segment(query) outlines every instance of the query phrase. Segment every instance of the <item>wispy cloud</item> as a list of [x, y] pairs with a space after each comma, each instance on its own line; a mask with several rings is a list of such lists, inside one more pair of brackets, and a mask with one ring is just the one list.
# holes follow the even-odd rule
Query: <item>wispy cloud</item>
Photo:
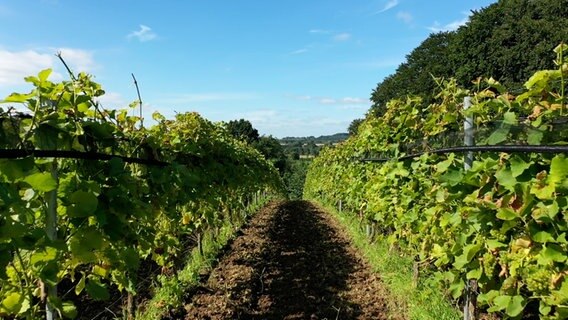
[[305, 53], [309, 51], [307, 48], [304, 48], [300, 49], [290, 52], [290, 55], [296, 55]]
[[52, 48], [52, 50], [59, 52], [67, 63], [69, 64], [74, 72], [90, 72], [94, 70], [96, 66], [93, 56], [93, 53], [90, 51], [80, 49], [68, 48]]
[[341, 42], [349, 40], [351, 37], [351, 35], [352, 34], [343, 32], [343, 33], [336, 34], [333, 38], [334, 42], [335, 41]]
[[63, 68], [54, 53], [60, 52], [67, 63], [74, 72], [81, 72], [79, 71], [91, 72], [96, 66], [93, 56], [93, 53], [87, 50], [72, 48], [48, 48], [46, 49], [37, 49], [21, 51], [12, 51], [0, 49], [0, 85], [19, 85], [24, 83], [23, 78], [27, 76], [37, 74], [41, 69], [51, 68], [55, 70], [51, 78], [53, 80], [59, 80], [63, 78], [61, 73], [56, 71]]
[[309, 30], [309, 33], [314, 34], [330, 34], [331, 32], [330, 30], [318, 29], [313, 29]]
[[147, 26], [143, 25], [139, 25], [140, 29], [138, 31], [134, 31], [127, 35], [127, 38], [131, 39], [132, 38], [136, 38], [141, 42], [145, 42], [153, 40], [157, 38], [157, 34], [153, 32], [151, 28]]
[[212, 93], [197, 93], [179, 94], [175, 94], [163, 97], [160, 100], [161, 103], [166, 104], [187, 104], [204, 102], [225, 101], [239, 101], [254, 100], [259, 98], [259, 95], [254, 93], [225, 92], [214, 92]]
[[379, 14], [387, 11], [395, 7], [399, 4], [399, 0], [389, 0], [384, 6], [381, 10], [377, 11], [374, 13], [372, 14]]
[[303, 95], [299, 96], [291, 96], [297, 100], [308, 101], [314, 101], [320, 104], [327, 105], [369, 105], [370, 103], [368, 99], [361, 98], [357, 97], [345, 97], [341, 98], [327, 97], [317, 97], [309, 95]]
[[472, 12], [468, 13], [464, 12], [465, 17], [461, 19], [455, 20], [449, 23], [443, 25], [441, 24], [437, 21], [435, 21], [433, 25], [426, 28], [433, 32], [452, 31], [456, 30], [461, 26], [465, 25], [469, 20], [471, 13]]
[[396, 16], [397, 18], [398, 19], [402, 21], [406, 24], [411, 24], [413, 20], [413, 15], [408, 12], [403, 11], [399, 11]]
[[97, 101], [106, 109], [122, 109], [127, 107], [128, 103], [120, 93], [114, 92], [105, 92], [105, 94], [97, 98]]

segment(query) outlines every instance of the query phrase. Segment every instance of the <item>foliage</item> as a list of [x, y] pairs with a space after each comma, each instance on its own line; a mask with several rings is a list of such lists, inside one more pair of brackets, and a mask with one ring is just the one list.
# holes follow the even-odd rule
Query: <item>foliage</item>
[[[20, 118], [16, 124], [12, 115], [0, 108], [1, 130], [0, 148], [13, 148], [16, 140], [17, 148], [29, 150], [63, 150], [85, 152], [96, 152], [164, 161], [167, 166], [149, 166], [127, 163], [117, 157], [108, 161], [65, 159], [39, 159], [32, 156], [21, 159], [0, 159], [0, 316], [14, 315], [18, 317], [38, 318], [43, 305], [48, 302], [63, 316], [73, 318], [78, 311], [70, 301], [66, 301], [43, 289], [56, 286], [65, 280], [72, 283], [74, 295], [85, 295], [94, 300], [108, 300], [110, 286], [136, 295], [136, 275], [141, 259], [151, 259], [167, 269], [183, 254], [181, 239], [201, 230], [217, 227], [226, 216], [240, 215], [247, 198], [261, 190], [280, 190], [282, 183], [274, 167], [255, 150], [234, 138], [222, 127], [205, 120], [195, 113], [178, 114], [174, 120], [168, 120], [157, 113], [153, 115], [158, 124], [148, 129], [139, 128], [140, 118], [128, 116], [128, 110], [102, 110], [95, 100], [105, 93], [100, 85], [92, 81], [90, 76], [82, 73], [71, 81], [55, 83], [48, 80], [51, 70], [40, 71], [38, 76], [25, 79], [35, 87], [30, 93], [13, 93], [2, 102], [22, 105], [30, 111], [33, 117]], [[49, 212], [56, 211], [56, 220], [51, 222]], [[56, 236], [51, 238], [50, 231], [55, 226]]]
[[309, 160], [288, 160], [288, 166], [287, 170], [284, 174], [283, 178], [288, 196], [291, 199], [301, 199], [303, 192], [307, 170], [309, 164]]
[[384, 114], [387, 102], [397, 97], [403, 97], [407, 95], [418, 95], [426, 98], [425, 103], [430, 103], [436, 89], [437, 85], [432, 76], [441, 77], [448, 77], [453, 74], [454, 67], [450, 62], [450, 56], [449, 47], [454, 35], [452, 32], [440, 32], [431, 35], [425, 40], [406, 57], [406, 61], [399, 66], [394, 74], [388, 76], [381, 82], [377, 86], [373, 91], [371, 97], [373, 104], [371, 108], [371, 113], [376, 116]]
[[348, 128], [348, 132], [350, 136], [356, 135], [358, 131], [360, 125], [363, 123], [364, 119], [354, 119], [350, 124]]
[[[480, 294], [478, 301], [490, 312], [496, 312], [505, 317], [515, 318], [525, 314], [538, 314], [547, 319], [563, 319], [568, 317], [568, 267], [566, 263], [568, 256], [568, 224], [565, 217], [568, 212], [568, 160], [564, 154], [477, 154], [471, 170], [464, 170], [462, 156], [455, 154], [442, 155], [426, 154], [412, 160], [374, 164], [364, 164], [351, 159], [381, 151], [395, 157], [400, 156], [403, 145], [415, 142], [426, 143], [449, 132], [459, 129], [466, 115], [474, 116], [478, 127], [493, 121], [503, 123], [482, 143], [493, 144], [509, 140], [523, 144], [547, 144], [568, 139], [568, 131], [554, 131], [552, 123], [567, 112], [564, 93], [568, 65], [562, 57], [568, 46], [563, 44], [555, 49], [557, 69], [538, 71], [525, 82], [525, 92], [515, 97], [505, 91], [504, 86], [492, 79], [477, 82], [478, 91], [471, 93], [457, 86], [455, 81], [445, 81], [440, 84], [442, 89], [432, 104], [424, 105], [421, 98], [410, 97], [403, 100], [391, 100], [383, 117], [370, 117], [361, 126], [358, 134], [336, 148], [324, 150], [309, 168], [304, 192], [306, 197], [332, 203], [342, 200], [344, 208], [376, 227], [380, 238], [416, 257], [424, 267], [436, 269], [436, 278], [446, 289], [447, 296], [459, 300], [469, 279], [478, 280]], [[473, 94], [473, 105], [467, 112], [463, 110], [462, 100], [466, 94]], [[511, 130], [517, 124], [524, 124], [528, 130]]]
[[260, 136], [257, 130], [252, 125], [249, 121], [244, 119], [236, 120], [229, 121], [226, 125], [227, 129], [232, 136], [239, 140], [247, 142], [248, 144], [252, 144], [259, 141]]
[[388, 101], [408, 95], [420, 95], [426, 106], [433, 101], [438, 86], [431, 76], [442, 78], [455, 77], [460, 85], [470, 89], [478, 77], [494, 78], [514, 91], [522, 89], [524, 80], [537, 70], [553, 68], [554, 55], [551, 51], [558, 43], [565, 40], [568, 33], [568, 1], [501, 0], [489, 6], [473, 12], [468, 23], [455, 31], [432, 34], [407, 56], [406, 61], [399, 66], [394, 74], [387, 77], [379, 83], [372, 93], [371, 99], [373, 103], [370, 113], [376, 116], [383, 115]]

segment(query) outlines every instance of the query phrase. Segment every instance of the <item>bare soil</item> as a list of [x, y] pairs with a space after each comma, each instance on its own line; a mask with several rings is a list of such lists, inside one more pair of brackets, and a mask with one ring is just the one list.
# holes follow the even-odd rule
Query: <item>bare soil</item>
[[311, 203], [304, 201], [271, 202], [261, 210], [242, 231], [241, 235], [232, 242], [218, 264], [200, 287], [187, 297], [187, 301], [183, 310], [179, 310], [171, 318], [200, 319], [342, 319], [387, 319], [386, 293], [378, 276], [374, 274], [360, 254], [353, 248], [344, 232], [333, 218]]

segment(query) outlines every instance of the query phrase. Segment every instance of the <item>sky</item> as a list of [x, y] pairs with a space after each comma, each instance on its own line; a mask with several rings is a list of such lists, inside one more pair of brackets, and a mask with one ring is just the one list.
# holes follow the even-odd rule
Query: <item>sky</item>
[[195, 111], [211, 121], [228, 121], [243, 118], [249, 120], [260, 133], [280, 138], [288, 136], [316, 136], [345, 132], [352, 119], [362, 118], [371, 105], [369, 98], [377, 83], [393, 72], [409, 53], [433, 32], [456, 29], [466, 23], [471, 12], [487, 6], [496, 1], [482, 0], [354, 0], [286, 0], [282, 1], [262, 0], [186, 0], [153, 1], [147, 0], [96, 1], [68, 0], [0, 0], [0, 100], [13, 92], [27, 92], [32, 88], [22, 80], [46, 68], [53, 68], [52, 81], [66, 80], [64, 68], [55, 55], [59, 51], [74, 72], [84, 71], [93, 75], [106, 91], [100, 102], [106, 108], [123, 108], [138, 98], [131, 74], [137, 77], [142, 98], [144, 118], [148, 120], [156, 110], [171, 119], [177, 113]]

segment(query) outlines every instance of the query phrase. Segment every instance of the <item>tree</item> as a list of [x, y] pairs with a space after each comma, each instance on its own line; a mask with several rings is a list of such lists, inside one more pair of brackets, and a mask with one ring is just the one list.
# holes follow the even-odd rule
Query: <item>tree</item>
[[352, 136], [357, 135], [359, 127], [364, 120], [365, 119], [354, 119], [350, 124], [348, 128], [348, 132], [350, 136]]
[[450, 62], [449, 46], [454, 35], [450, 32], [439, 32], [431, 35], [425, 40], [406, 57], [406, 61], [399, 66], [394, 74], [387, 76], [383, 81], [379, 83], [372, 93], [371, 100], [373, 103], [370, 113], [377, 116], [381, 116], [385, 111], [387, 102], [396, 98], [401, 98], [410, 94], [423, 96], [425, 104], [431, 102], [437, 85], [433, 77], [448, 77], [453, 74], [454, 68]]
[[432, 77], [456, 78], [459, 84], [466, 87], [473, 87], [472, 81], [480, 77], [492, 77], [510, 88], [521, 88], [524, 81], [537, 70], [554, 68], [553, 62], [554, 56], [553, 50], [561, 41], [566, 41], [568, 34], [568, 0], [546, 1], [524, 0], [501, 0], [496, 3], [472, 13], [469, 22], [455, 31], [433, 33], [406, 57], [406, 61], [399, 66], [396, 71], [379, 82], [371, 95], [372, 104], [369, 115], [380, 116], [385, 112], [388, 101], [397, 98], [403, 99], [408, 95], [420, 95], [425, 105], [431, 103], [437, 85]]
[[508, 87], [521, 88], [525, 80], [538, 70], [553, 68], [554, 53], [552, 51], [560, 42], [565, 41], [568, 34], [568, 1], [503, 0], [473, 13], [468, 24], [460, 28], [457, 32], [451, 48], [453, 63], [456, 67], [456, 77], [462, 85], [470, 85], [471, 81], [479, 77], [492, 77], [501, 82]]
[[283, 174], [286, 168], [287, 164], [287, 157], [285, 154], [284, 149], [280, 143], [277, 139], [271, 136], [261, 136], [257, 142], [253, 144], [253, 145], [260, 153], [264, 155], [266, 159], [271, 160], [275, 167]]
[[237, 139], [244, 141], [251, 145], [259, 141], [259, 134], [257, 130], [252, 125], [249, 121], [244, 119], [234, 120], [228, 122], [226, 126], [227, 129], [230, 133], [233, 136]]

